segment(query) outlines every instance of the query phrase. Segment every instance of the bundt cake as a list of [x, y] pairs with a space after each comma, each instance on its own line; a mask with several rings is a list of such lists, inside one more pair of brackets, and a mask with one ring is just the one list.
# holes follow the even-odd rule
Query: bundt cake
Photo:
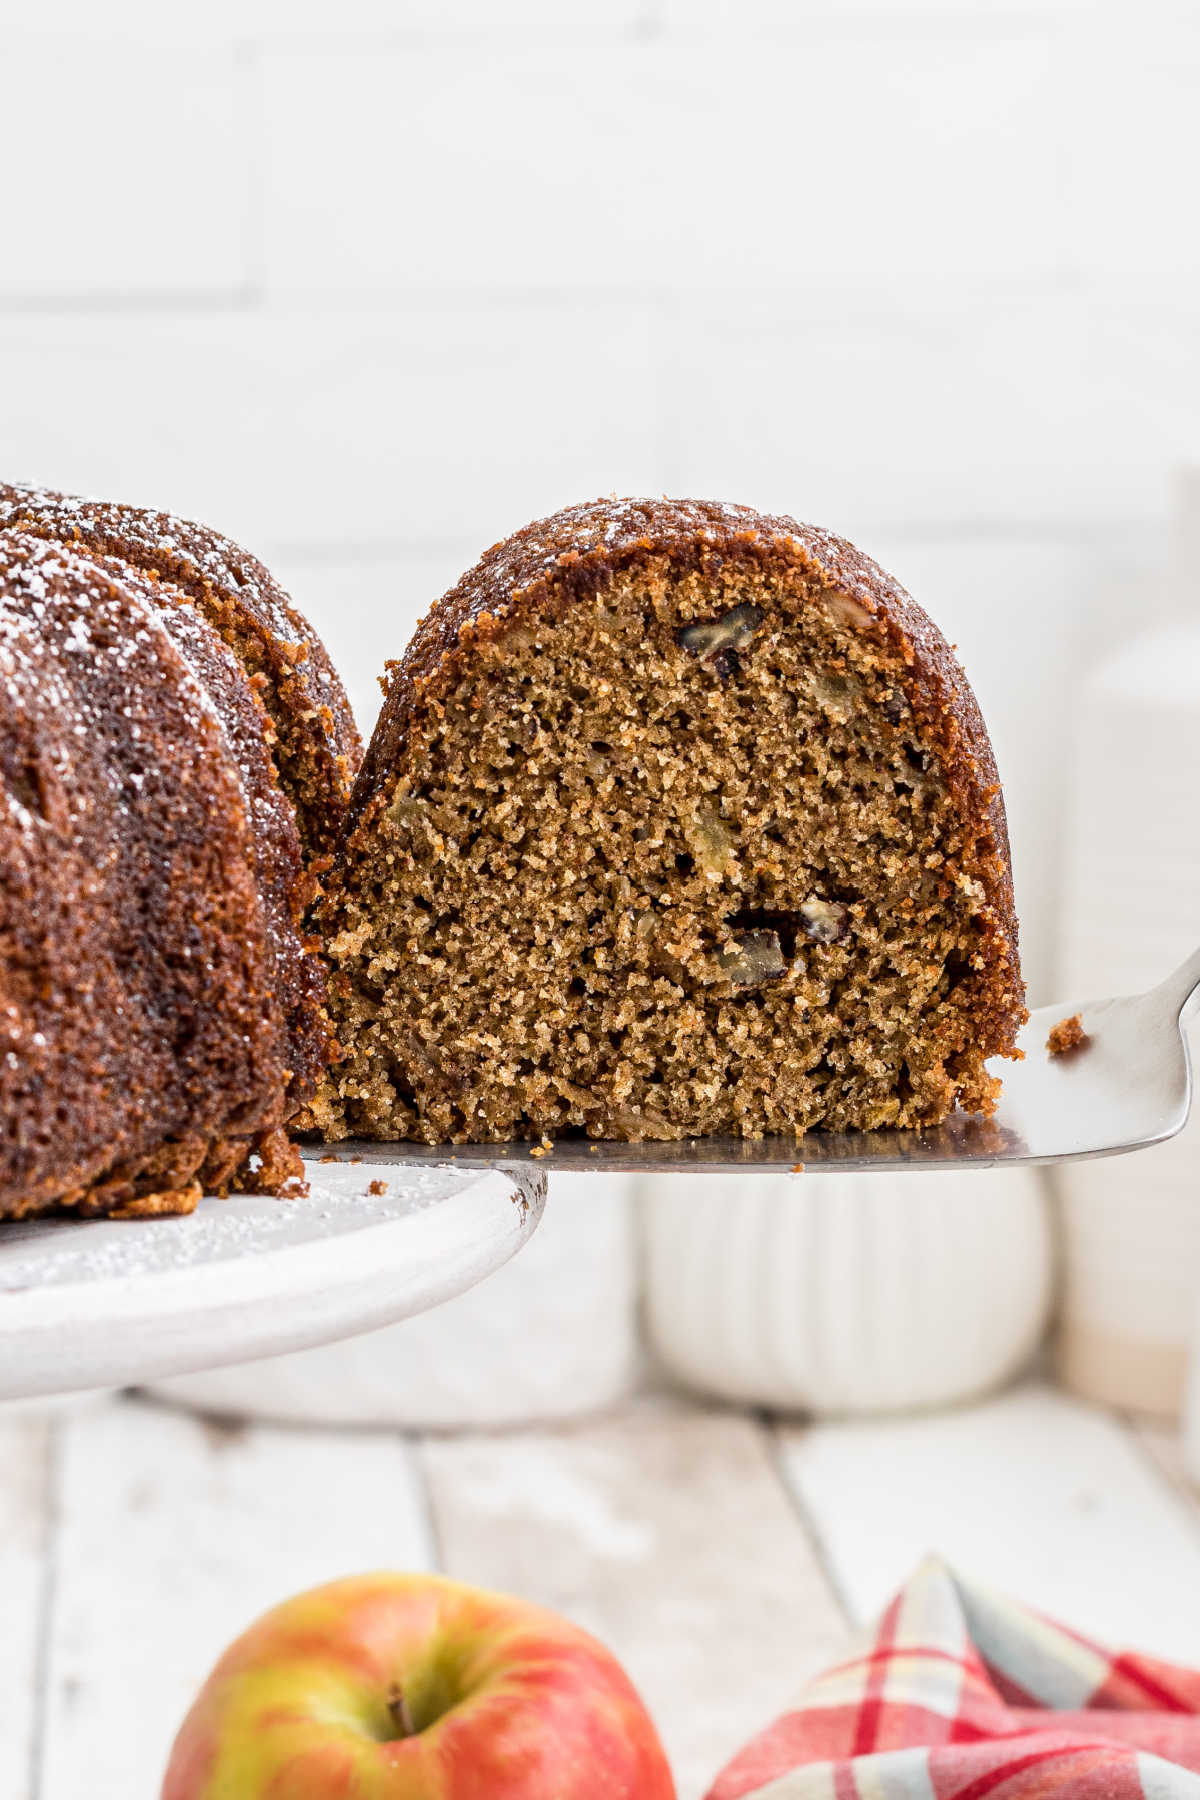
[[0, 484], [0, 528], [67, 544], [85, 556], [113, 558], [191, 602], [230, 649], [259, 691], [275, 736], [271, 751], [281, 786], [294, 805], [302, 844], [309, 859], [326, 856], [337, 842], [350, 789], [361, 760], [361, 746], [348, 701], [322, 643], [263, 565], [233, 542], [206, 527], [171, 515], [103, 501], [79, 499], [29, 486]]
[[1012, 1052], [1024, 1013], [1004, 811], [989, 740], [967, 680], [937, 628], [893, 580], [851, 546], [822, 531], [734, 506], [690, 501], [606, 500], [565, 510], [496, 546], [430, 611], [389, 679], [384, 707], [350, 801], [346, 834], [317, 914], [331, 968], [330, 1004], [344, 1057], [325, 1074], [301, 1122], [325, 1135], [463, 1142], [576, 1134], [632, 1140], [932, 1124], [957, 1107], [988, 1112], [998, 1088], [984, 1061]]
[[0, 1218], [61, 1208], [114, 1215], [188, 1211], [203, 1191], [296, 1191], [302, 1170], [283, 1126], [312, 1093], [333, 1045], [323, 1004], [324, 969], [304, 931], [304, 915], [339, 829], [360, 750], [347, 702], [321, 645], [257, 562], [217, 535], [162, 515], [11, 488], [0, 490]]

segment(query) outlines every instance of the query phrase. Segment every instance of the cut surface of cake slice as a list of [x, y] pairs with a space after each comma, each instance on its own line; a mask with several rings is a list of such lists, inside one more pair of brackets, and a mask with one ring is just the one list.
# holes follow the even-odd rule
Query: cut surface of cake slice
[[496, 546], [428, 613], [391, 677], [319, 917], [332, 974], [329, 1002], [344, 1056], [325, 1076], [302, 1122], [325, 1135], [477, 1142], [574, 1134], [632, 1140], [931, 1124], [957, 1107], [988, 1112], [997, 1090], [986, 1059], [1011, 1052], [1024, 1014], [1004, 810], [989, 740], [967, 680], [940, 632], [892, 579], [844, 541], [796, 522], [710, 501], [605, 500], [565, 510]]

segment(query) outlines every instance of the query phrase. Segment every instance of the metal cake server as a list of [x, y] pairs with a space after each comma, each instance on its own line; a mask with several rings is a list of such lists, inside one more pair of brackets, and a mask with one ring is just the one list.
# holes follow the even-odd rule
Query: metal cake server
[[[1033, 1013], [1019, 1037], [1025, 1060], [992, 1064], [1004, 1084], [992, 1118], [957, 1113], [941, 1126], [924, 1130], [827, 1133], [760, 1139], [704, 1138], [668, 1143], [559, 1139], [548, 1148], [526, 1143], [441, 1146], [388, 1144], [388, 1162], [421, 1166], [485, 1166], [509, 1169], [532, 1163], [546, 1172], [591, 1170], [659, 1173], [803, 1170], [807, 1172], [893, 1170], [910, 1167], [976, 1169], [1015, 1164], [1045, 1164], [1128, 1153], [1162, 1142], [1177, 1134], [1187, 1120], [1193, 1089], [1183, 1023], [1200, 988], [1200, 949], [1161, 984], [1142, 996], [1048, 1006]], [[1063, 1055], [1051, 1056], [1046, 1048], [1050, 1027], [1078, 1012], [1088, 1041]], [[344, 1160], [379, 1157], [382, 1145], [345, 1141], [323, 1152]]]

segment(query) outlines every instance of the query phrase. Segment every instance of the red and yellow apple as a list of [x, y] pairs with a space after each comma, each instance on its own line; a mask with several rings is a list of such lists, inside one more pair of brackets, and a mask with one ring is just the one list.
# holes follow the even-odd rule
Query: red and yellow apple
[[221, 1658], [178, 1732], [163, 1785], [162, 1800], [674, 1800], [674, 1783], [654, 1726], [627, 1676], [603, 1645], [566, 1620], [533, 1605], [434, 1576], [384, 1573], [338, 1581], [292, 1599], [259, 1619]]

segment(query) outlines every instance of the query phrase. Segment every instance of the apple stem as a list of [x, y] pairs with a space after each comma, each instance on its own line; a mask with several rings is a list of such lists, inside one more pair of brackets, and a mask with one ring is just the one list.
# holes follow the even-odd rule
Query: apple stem
[[418, 1734], [406, 1698], [399, 1683], [393, 1683], [389, 1689], [388, 1700], [389, 1711], [401, 1737], [408, 1738]]

